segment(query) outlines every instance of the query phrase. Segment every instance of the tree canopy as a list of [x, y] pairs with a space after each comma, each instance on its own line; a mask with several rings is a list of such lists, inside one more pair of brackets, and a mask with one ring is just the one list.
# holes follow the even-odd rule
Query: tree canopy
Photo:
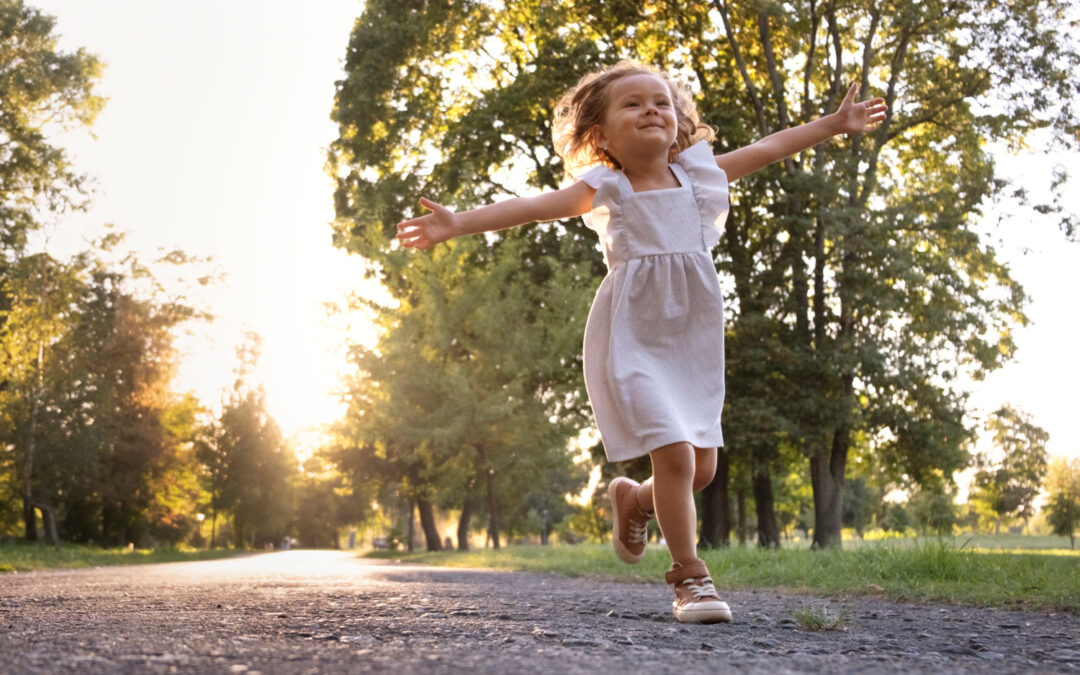
[[[729, 276], [729, 406], [725, 414], [728, 455], [739, 464], [752, 463], [762, 507], [771, 502], [771, 471], [783, 461], [780, 446], [788, 443], [808, 459], [815, 500], [815, 545], [839, 545], [845, 468], [854, 433], [867, 437], [887, 474], [900, 486], [946, 480], [966, 464], [973, 431], [961, 382], [996, 368], [1013, 354], [1012, 330], [1024, 323], [1025, 294], [975, 227], [995, 201], [1016, 198], [985, 146], [993, 140], [1019, 144], [1035, 130], [1049, 130], [1058, 144], [1076, 146], [1077, 116], [1068, 103], [1079, 90], [1077, 53], [1063, 36], [1067, 2], [895, 2], [870, 6], [815, 1], [782, 3], [496, 3], [474, 2], [369, 2], [354, 29], [332, 115], [341, 130], [330, 151], [329, 169], [336, 180], [336, 244], [369, 258], [394, 297], [405, 300], [417, 293], [411, 268], [418, 260], [390, 244], [396, 222], [414, 213], [420, 194], [460, 207], [557, 185], [562, 171], [549, 146], [552, 102], [583, 73], [627, 57], [658, 65], [691, 86], [704, 120], [718, 128], [717, 152], [744, 145], [771, 132], [833, 111], [849, 81], [859, 82], [862, 96], [884, 95], [891, 115], [874, 134], [827, 143], [739, 181], [716, 263]], [[519, 239], [528, 242], [517, 283], [543, 282], [537, 259], [590, 262], [593, 275], [602, 274], [591, 237], [576, 220], [526, 228], [484, 239], [489, 250]]]

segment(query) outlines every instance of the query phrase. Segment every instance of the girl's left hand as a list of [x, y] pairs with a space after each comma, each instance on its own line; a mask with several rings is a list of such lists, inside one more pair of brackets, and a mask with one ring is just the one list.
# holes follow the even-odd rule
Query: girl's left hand
[[879, 123], [885, 119], [887, 107], [884, 103], [884, 98], [877, 98], [856, 103], [855, 98], [858, 91], [858, 83], [853, 83], [849, 89], [838, 110], [834, 114], [838, 124], [838, 133], [860, 133], [876, 129]]

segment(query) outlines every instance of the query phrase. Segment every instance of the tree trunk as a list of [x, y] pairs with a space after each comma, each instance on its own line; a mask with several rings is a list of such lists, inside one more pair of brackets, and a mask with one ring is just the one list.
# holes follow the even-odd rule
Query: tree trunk
[[433, 509], [431, 502], [423, 498], [417, 497], [417, 508], [419, 513], [421, 525], [425, 539], [426, 547], [428, 551], [442, 551], [442, 544], [440, 534], [436, 526]]
[[494, 469], [488, 469], [485, 475], [485, 479], [487, 491], [487, 503], [489, 515], [489, 522], [488, 529], [493, 548], [497, 550], [500, 546], [498, 527], [497, 508], [496, 498], [494, 486]]
[[995, 536], [1000, 535], [1001, 523], [1001, 518], [999, 514], [995, 520], [995, 530], [994, 532]]
[[26, 458], [23, 470], [24, 535], [27, 541], [38, 541], [36, 515], [34, 506], [32, 478], [36, 448], [36, 432], [38, 415], [43, 388], [43, 371], [44, 341], [39, 339], [38, 352], [35, 365], [35, 381], [31, 404]]
[[849, 431], [846, 420], [836, 428], [829, 453], [811, 457], [810, 467], [815, 509], [812, 549], [822, 549], [832, 547], [840, 548], [842, 544], [843, 484], [849, 442]]
[[46, 534], [49, 541], [57, 552], [60, 552], [61, 548], [60, 542], [57, 531], [55, 515], [52, 507], [47, 504], [38, 502], [31, 505], [41, 512]]
[[726, 451], [718, 449], [716, 476], [702, 492], [702, 508], [701, 547], [706, 548], [728, 547], [731, 526], [729, 490], [729, 457]]
[[773, 489], [770, 474], [767, 467], [762, 466], [755, 471], [753, 483], [753, 493], [755, 506], [757, 514], [757, 525], [758, 545], [763, 548], [780, 548], [780, 540], [774, 505]]
[[415, 530], [414, 513], [415, 508], [414, 503], [411, 499], [408, 503], [408, 508], [406, 532], [406, 546], [408, 552], [414, 552], [414, 547]]
[[470, 523], [474, 508], [471, 496], [466, 496], [459, 519], [457, 530], [457, 536], [458, 540], [457, 547], [459, 551], [469, 551], [469, 546], [468, 539], [470, 527]]
[[484, 448], [480, 446], [476, 446], [479, 462], [479, 466], [485, 480], [487, 505], [489, 518], [488, 525], [488, 537], [494, 549], [500, 549], [500, 544], [498, 529], [498, 519], [497, 502], [494, 483], [495, 470], [488, 465]]
[[740, 487], [736, 492], [737, 520], [737, 533], [740, 546], [745, 546], [747, 538], [746, 517], [746, 511], [745, 488]]
[[24, 539], [29, 542], [38, 542], [37, 519], [37, 515], [33, 505], [32, 497], [24, 494], [23, 499]]

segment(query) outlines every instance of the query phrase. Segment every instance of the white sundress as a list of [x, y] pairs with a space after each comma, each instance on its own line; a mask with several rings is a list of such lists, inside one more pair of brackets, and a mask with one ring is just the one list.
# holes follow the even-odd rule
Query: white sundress
[[608, 461], [621, 461], [643, 456], [661, 446], [686, 441], [697, 447], [722, 446], [721, 415], [724, 398], [724, 329], [722, 293], [711, 253], [729, 210], [727, 177], [716, 165], [709, 143], [702, 141], [682, 151], [670, 166], [682, 187], [635, 193], [624, 173], [599, 165], [578, 178], [596, 190], [591, 212], [584, 217], [587, 225], [598, 233], [609, 271], [597, 292], [587, 322], [584, 341], [584, 376], [587, 390]]

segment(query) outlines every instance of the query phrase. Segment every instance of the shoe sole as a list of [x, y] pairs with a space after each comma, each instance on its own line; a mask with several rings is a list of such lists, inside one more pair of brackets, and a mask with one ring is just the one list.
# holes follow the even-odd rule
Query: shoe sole
[[640, 561], [644, 555], [644, 550], [638, 555], [631, 553], [622, 543], [620, 537], [618, 512], [618, 505], [616, 499], [616, 487], [623, 482], [632, 482], [624, 477], [616, 477], [609, 485], [608, 491], [613, 513], [613, 544], [618, 557], [625, 563], [633, 565]]
[[732, 623], [732, 614], [726, 603], [721, 601], [709, 603], [704, 606], [700, 606], [705, 603], [695, 603], [699, 606], [680, 610], [678, 606], [673, 603], [673, 612], [676, 620], [682, 623], [700, 623], [704, 624], [721, 623]]

